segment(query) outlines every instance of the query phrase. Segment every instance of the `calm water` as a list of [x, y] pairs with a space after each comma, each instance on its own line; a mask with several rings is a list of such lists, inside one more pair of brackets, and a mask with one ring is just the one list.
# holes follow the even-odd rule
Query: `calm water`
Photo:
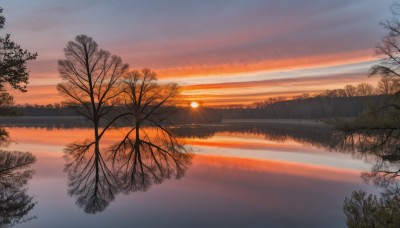
[[[247, 124], [230, 126], [208, 126], [173, 129], [180, 141], [185, 143], [189, 151], [194, 154], [183, 173], [183, 177], [176, 179], [173, 175], [160, 181], [151, 181], [143, 188], [127, 191], [115, 191], [113, 199], [108, 198], [108, 204], [94, 214], [84, 212], [85, 207], [77, 202], [78, 194], [69, 194], [70, 180], [64, 169], [67, 160], [63, 157], [66, 146], [90, 138], [93, 130], [86, 128], [63, 128], [59, 129], [12, 127], [6, 128], [14, 142], [7, 148], [10, 150], [29, 151], [37, 158], [36, 162], [31, 166], [35, 172], [27, 186], [27, 193], [37, 203], [28, 214], [36, 218], [15, 227], [193, 227], [345, 227], [345, 216], [342, 210], [344, 198], [356, 190], [363, 189], [369, 192], [378, 192], [377, 188], [366, 184], [360, 177], [360, 172], [371, 170], [372, 164], [343, 151], [339, 152], [331, 148], [332, 132], [324, 127], [264, 125], [251, 126]], [[122, 135], [120, 130], [109, 131], [103, 143], [104, 146], [115, 144]]]

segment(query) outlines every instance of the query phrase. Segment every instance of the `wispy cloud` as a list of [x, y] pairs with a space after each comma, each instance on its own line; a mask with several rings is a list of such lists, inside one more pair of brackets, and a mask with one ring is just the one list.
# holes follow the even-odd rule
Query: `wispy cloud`
[[[111, 3], [105, 0], [97, 1], [52, 1], [38, 0], [36, 1], [9, 1], [2, 3], [7, 22], [5, 31], [11, 33], [13, 38], [25, 48], [39, 53], [38, 60], [28, 65], [31, 73], [30, 95], [18, 102], [47, 102], [48, 98], [42, 100], [39, 90], [40, 86], [55, 85], [58, 81], [57, 60], [63, 58], [63, 49], [68, 41], [72, 40], [77, 34], [86, 34], [93, 37], [101, 47], [121, 56], [133, 68], [149, 67], [158, 71], [161, 79], [168, 78], [186, 85], [185, 81], [194, 82], [204, 89], [223, 85], [232, 89], [232, 93], [244, 86], [246, 81], [254, 87], [269, 86], [266, 80], [274, 79], [304, 77], [308, 75], [284, 74], [276, 73], [280, 71], [311, 69], [320, 80], [320, 89], [328, 88], [323, 78], [335, 74], [354, 74], [353, 69], [343, 67], [350, 64], [357, 64], [364, 67], [364, 73], [368, 67], [366, 64], [373, 60], [373, 48], [384, 32], [378, 23], [388, 17], [391, 0], [378, 1], [374, 0], [359, 1], [337, 0], [311, 0], [306, 3], [295, 0], [275, 1], [271, 0], [227, 1], [220, 0], [190, 1], [177, 0], [165, 1], [158, 0], [140, 1], [118, 0]], [[56, 91], [47, 87], [43, 94]], [[337, 66], [331, 72], [327, 66]], [[319, 72], [321, 67], [327, 68], [324, 72]], [[347, 83], [343, 75], [341, 83]], [[316, 89], [302, 89], [307, 92]], [[256, 86], [254, 81], [262, 81]], [[259, 90], [260, 95], [267, 92]], [[291, 91], [300, 91], [294, 87]], [[242, 83], [235, 83], [238, 78]], [[193, 90], [194, 86], [186, 89]], [[290, 83], [290, 79], [283, 82]]]

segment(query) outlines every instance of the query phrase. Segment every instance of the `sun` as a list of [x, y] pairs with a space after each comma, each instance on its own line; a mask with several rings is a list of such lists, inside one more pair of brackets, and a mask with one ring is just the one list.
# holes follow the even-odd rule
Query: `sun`
[[199, 103], [198, 103], [194, 101], [190, 103], [190, 107], [194, 109], [199, 107]]

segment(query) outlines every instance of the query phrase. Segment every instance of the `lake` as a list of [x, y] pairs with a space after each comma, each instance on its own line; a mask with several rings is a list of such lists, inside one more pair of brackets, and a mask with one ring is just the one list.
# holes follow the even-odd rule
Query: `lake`
[[[350, 196], [353, 191], [362, 189], [371, 193], [378, 193], [380, 189], [368, 184], [360, 177], [361, 173], [371, 170], [373, 163], [344, 150], [337, 150], [331, 145], [334, 132], [331, 128], [322, 125], [292, 124], [233, 123], [220, 125], [194, 125], [176, 127], [171, 130], [181, 144], [185, 144], [185, 153], [189, 154], [182, 163], [182, 170], [164, 169], [169, 175], [162, 173], [160, 178], [153, 177], [151, 173], [141, 176], [142, 181], [120, 189], [116, 187], [105, 187], [104, 199], [99, 204], [88, 207], [89, 201], [85, 198], [88, 190], [83, 188], [72, 193], [70, 189], [78, 185], [71, 186], [71, 175], [80, 178], [87, 174], [64, 169], [68, 159], [65, 155], [66, 147], [72, 143], [81, 142], [93, 137], [93, 129], [80, 127], [57, 128], [12, 126], [5, 127], [13, 141], [6, 150], [27, 151], [36, 156], [36, 161], [31, 167], [34, 173], [26, 186], [26, 194], [32, 197], [35, 204], [28, 214], [28, 221], [16, 225], [15, 227], [189, 227], [346, 227], [346, 218], [342, 208], [345, 197]], [[109, 131], [101, 143], [104, 148], [117, 143], [128, 129], [114, 129]]]

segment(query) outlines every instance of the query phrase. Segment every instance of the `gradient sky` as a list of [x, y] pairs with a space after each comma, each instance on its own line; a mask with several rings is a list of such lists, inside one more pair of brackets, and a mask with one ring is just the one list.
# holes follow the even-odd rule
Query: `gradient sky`
[[134, 69], [148, 67], [158, 72], [161, 81], [173, 81], [182, 84], [184, 99], [201, 101], [205, 105], [248, 104], [275, 96], [292, 96], [306, 92], [312, 93], [362, 82], [376, 83], [379, 77], [367, 78], [368, 68], [375, 62], [374, 47], [386, 32], [378, 23], [390, 17], [390, 6], [393, 0], [284, 0], [280, 1], [270, 0], [209, 0], [195, 1], [175, 0], [163, 1], [149, 0], [137, 1], [127, 0], [99, 1], [24, 0], [14, 1], [1, 1], [6, 19], [6, 26], [2, 33], [10, 33], [14, 40], [30, 51], [38, 52], [39, 56], [37, 60], [28, 64], [31, 75], [27, 94], [14, 93], [16, 103], [35, 103], [39, 104], [58, 103], [64, 100], [57, 93], [55, 86], [60, 81], [57, 69], [57, 60], [62, 59], [64, 46], [77, 35], [84, 34], [93, 37], [100, 47], [120, 56]]

